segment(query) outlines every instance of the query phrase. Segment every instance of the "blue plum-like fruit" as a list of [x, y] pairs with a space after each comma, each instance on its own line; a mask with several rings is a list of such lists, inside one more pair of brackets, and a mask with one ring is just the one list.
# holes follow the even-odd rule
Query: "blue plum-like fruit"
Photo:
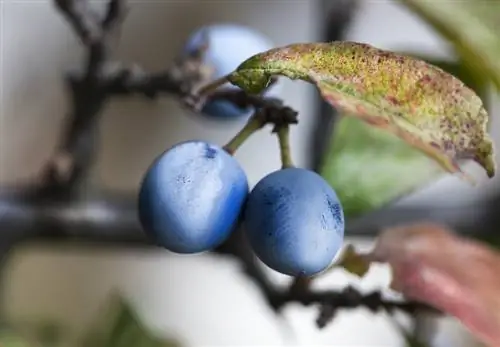
[[202, 141], [188, 141], [176, 145], [159, 156], [148, 170], [142, 182], [138, 202], [139, 218], [144, 230], [161, 246], [173, 252], [183, 254], [203, 252], [217, 247], [230, 235], [238, 221], [249, 191], [247, 176], [237, 160], [219, 146]]
[[325, 180], [315, 172], [300, 168], [288, 168], [271, 173], [258, 182], [249, 195], [244, 214], [244, 226], [249, 241], [255, 253], [261, 261], [271, 268], [281, 273], [292, 276], [304, 275], [309, 276], [316, 274], [326, 269], [332, 262], [343, 243], [345, 223], [343, 209], [335, 192]]
[[[252, 28], [241, 25], [233, 24], [216, 24], [202, 27], [195, 31], [188, 39], [185, 48], [187, 53], [197, 50], [203, 44], [205, 35], [208, 37], [209, 48], [204, 57], [204, 62], [210, 65], [214, 70], [213, 79], [222, 77], [232, 72], [245, 60], [254, 55], [270, 49], [274, 47], [273, 43], [265, 36]], [[250, 115], [250, 110], [242, 110], [227, 101], [213, 101], [206, 104], [202, 110], [203, 114], [219, 119], [240, 119]], [[278, 90], [276, 85], [268, 90], [268, 95], [272, 95], [276, 96]], [[226, 85], [225, 88], [238, 88], [234, 86]]]

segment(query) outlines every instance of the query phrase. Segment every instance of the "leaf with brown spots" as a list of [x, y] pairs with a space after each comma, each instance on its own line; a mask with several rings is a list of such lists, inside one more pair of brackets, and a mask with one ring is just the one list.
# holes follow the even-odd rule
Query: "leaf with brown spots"
[[[336, 120], [328, 140], [328, 146], [322, 155], [321, 165], [317, 170], [335, 189], [343, 206], [345, 216], [348, 222], [368, 212], [379, 209], [413, 192], [443, 175], [443, 170], [430, 158], [391, 133], [369, 125], [355, 117], [346, 116]], [[461, 62], [438, 60], [427, 57], [421, 56], [419, 58], [439, 67], [463, 81], [480, 96], [485, 96], [487, 84], [478, 76], [473, 75], [469, 69]]]
[[401, 52], [401, 54], [423, 60], [451, 74], [462, 81], [467, 86], [470, 88], [482, 99], [486, 109], [489, 112], [491, 108], [488, 101], [488, 94], [490, 90], [490, 81], [488, 76], [482, 75], [469, 66], [467, 62], [462, 59], [451, 60], [432, 57], [421, 53], [417, 53], [409, 51]]
[[454, 76], [424, 61], [376, 48], [368, 44], [340, 41], [328, 43], [314, 43], [294, 44], [273, 49], [256, 55], [243, 62], [234, 72], [226, 77], [229, 82], [252, 94], [260, 93], [268, 86], [274, 76], [280, 76], [307, 81], [316, 85], [327, 102], [348, 115], [353, 115], [372, 125], [394, 134], [437, 161], [447, 172], [463, 174], [458, 164], [461, 159], [472, 159], [483, 167], [490, 178], [495, 174], [494, 150], [492, 141], [487, 132], [488, 114], [476, 93]]
[[366, 256], [372, 261], [389, 263], [393, 274], [392, 288], [401, 293], [407, 298], [425, 303], [458, 319], [480, 340], [490, 346], [500, 346], [500, 275], [500, 254], [485, 244], [457, 235], [444, 226], [431, 223], [421, 223], [391, 228], [380, 233], [372, 253]]

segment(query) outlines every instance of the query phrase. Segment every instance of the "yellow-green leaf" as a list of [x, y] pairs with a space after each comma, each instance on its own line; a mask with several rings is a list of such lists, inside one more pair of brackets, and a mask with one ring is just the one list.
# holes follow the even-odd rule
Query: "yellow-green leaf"
[[487, 133], [488, 116], [481, 99], [475, 92], [454, 76], [424, 61], [380, 49], [364, 43], [340, 41], [328, 43], [314, 43], [294, 44], [269, 50], [249, 58], [227, 77], [229, 82], [252, 94], [259, 93], [270, 83], [273, 76], [285, 76], [292, 79], [299, 79], [313, 83], [318, 87], [324, 99], [333, 106], [349, 115], [353, 115], [372, 125], [394, 134], [437, 161], [446, 171], [453, 173], [462, 173], [457, 161], [471, 158], [484, 168], [489, 178], [495, 175], [494, 149], [492, 141]]
[[[345, 215], [348, 220], [385, 206], [429, 183], [443, 173], [439, 166], [432, 160], [422, 153], [392, 134], [372, 126], [353, 117], [342, 117], [337, 122], [329, 139], [329, 144], [323, 156], [319, 172], [335, 189], [342, 203]], [[439, 67], [460, 79], [480, 96], [486, 97], [487, 85], [483, 79], [473, 74], [463, 63], [446, 60], [438, 60], [413, 53], [408, 53], [409, 56], [417, 57]]]
[[414, 52], [406, 52], [401, 53], [427, 62], [438, 67], [461, 80], [464, 84], [473, 90], [482, 100], [485, 105], [486, 110], [490, 111], [487, 103], [489, 87], [490, 87], [490, 80], [488, 76], [482, 75], [473, 70], [466, 62], [461, 59], [456, 60], [456, 61], [436, 58], [427, 56], [423, 54]]
[[478, 75], [488, 77], [494, 84], [500, 91], [500, 0], [488, 0], [482, 1], [472, 0], [450, 1], [422, 0], [398, 0], [423, 19], [452, 44], [463, 61]]

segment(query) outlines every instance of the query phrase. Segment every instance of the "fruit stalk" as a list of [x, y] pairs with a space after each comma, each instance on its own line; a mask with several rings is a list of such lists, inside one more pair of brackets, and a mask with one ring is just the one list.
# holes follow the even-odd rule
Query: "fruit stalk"
[[279, 143], [281, 160], [283, 170], [284, 168], [290, 168], [294, 167], [293, 161], [291, 155], [290, 136], [289, 134], [290, 132], [288, 123], [278, 126], [277, 133]]
[[266, 122], [259, 117], [255, 115], [253, 115], [242, 129], [223, 147], [229, 154], [233, 155], [249, 137], [262, 128], [266, 123]]

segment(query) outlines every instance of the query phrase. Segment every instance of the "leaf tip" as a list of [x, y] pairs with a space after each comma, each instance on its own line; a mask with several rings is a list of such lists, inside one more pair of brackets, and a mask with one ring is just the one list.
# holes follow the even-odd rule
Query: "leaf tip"
[[478, 155], [476, 156], [475, 160], [479, 165], [483, 167], [487, 174], [488, 178], [493, 178], [496, 173], [496, 168], [495, 151], [493, 141], [486, 137], [483, 141], [483, 145], [480, 150]]

